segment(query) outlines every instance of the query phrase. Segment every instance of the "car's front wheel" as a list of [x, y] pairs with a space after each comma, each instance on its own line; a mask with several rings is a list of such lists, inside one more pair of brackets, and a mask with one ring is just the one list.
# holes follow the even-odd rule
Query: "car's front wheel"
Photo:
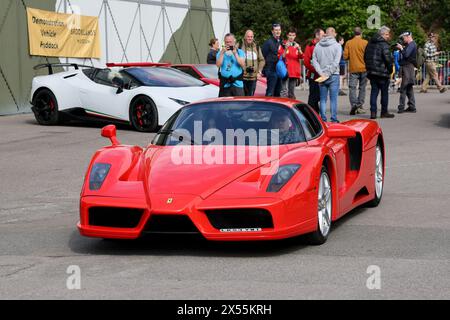
[[32, 102], [33, 106], [32, 110], [33, 110], [35, 117], [38, 123], [42, 125], [56, 125], [59, 121], [59, 116], [58, 105], [57, 100], [54, 94], [48, 89], [42, 89], [36, 93], [34, 97]]
[[318, 222], [316, 231], [308, 235], [308, 242], [313, 245], [320, 245], [326, 242], [331, 228], [332, 214], [332, 187], [330, 177], [327, 168], [324, 166], [322, 166], [319, 183], [318, 190], [318, 197], [317, 220]]
[[156, 131], [158, 124], [158, 115], [156, 106], [150, 98], [145, 96], [139, 96], [132, 101], [130, 108], [130, 120], [131, 124], [137, 131], [146, 132], [152, 132]]
[[374, 207], [378, 206], [381, 201], [382, 196], [383, 192], [384, 182], [384, 171], [383, 152], [380, 143], [378, 143], [376, 147], [375, 154], [375, 159], [374, 182], [374, 186], [375, 192], [374, 199], [370, 201], [367, 205], [370, 207]]

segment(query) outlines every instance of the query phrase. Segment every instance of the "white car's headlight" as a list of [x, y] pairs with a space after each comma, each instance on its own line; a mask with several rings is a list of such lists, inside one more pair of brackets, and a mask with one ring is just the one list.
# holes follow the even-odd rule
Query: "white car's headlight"
[[183, 100], [172, 98], [168, 98], [175, 102], [183, 106], [188, 104], [191, 103]]

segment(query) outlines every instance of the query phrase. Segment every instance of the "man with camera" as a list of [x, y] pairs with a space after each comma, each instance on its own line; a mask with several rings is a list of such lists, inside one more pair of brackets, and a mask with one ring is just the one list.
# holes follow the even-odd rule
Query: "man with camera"
[[265, 64], [264, 58], [260, 48], [254, 41], [254, 34], [252, 30], [247, 30], [245, 34], [243, 44], [239, 47], [245, 52], [245, 66], [243, 79], [244, 87], [244, 91], [246, 96], [253, 96], [256, 89], [257, 80]]
[[217, 55], [217, 62], [216, 64], [219, 69], [220, 83], [221, 89], [219, 95], [220, 97], [237, 96], [244, 96], [243, 76], [245, 65], [245, 55], [243, 51], [236, 46], [236, 40], [234, 35], [230, 33], [225, 35], [224, 40], [225, 44]]
[[285, 44], [283, 51], [283, 57], [285, 60], [288, 72], [288, 78], [286, 81], [287, 93], [287, 97], [292, 99], [296, 99], [295, 92], [295, 87], [300, 85], [301, 74], [300, 73], [300, 60], [303, 59], [303, 54], [302, 50], [300, 46], [296, 41], [296, 32], [297, 32], [295, 28], [290, 28], [288, 34], [288, 40]]
[[[406, 112], [412, 113], [416, 113], [416, 108], [414, 92], [415, 76], [415, 68], [418, 68], [417, 61], [417, 48], [416, 44], [413, 39], [411, 32], [407, 31], [400, 35], [400, 39], [403, 44], [398, 43], [396, 47], [400, 50], [400, 61], [399, 61], [401, 68], [400, 75], [402, 79], [402, 83], [400, 89], [400, 100], [398, 108], [398, 113], [400, 114]], [[406, 97], [408, 97], [408, 108], [405, 109]]]

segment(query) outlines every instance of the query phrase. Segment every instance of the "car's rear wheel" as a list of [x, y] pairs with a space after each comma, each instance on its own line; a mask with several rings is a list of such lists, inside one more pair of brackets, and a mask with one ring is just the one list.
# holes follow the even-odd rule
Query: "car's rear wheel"
[[383, 152], [380, 143], [378, 143], [376, 147], [375, 154], [375, 163], [374, 182], [374, 186], [375, 194], [374, 199], [369, 202], [368, 205], [370, 207], [374, 207], [378, 206], [381, 201], [382, 196], [383, 192], [384, 182], [384, 171]]
[[39, 124], [44, 125], [53, 125], [58, 124], [59, 120], [59, 116], [58, 105], [57, 100], [54, 94], [48, 89], [40, 89], [35, 95], [32, 102], [33, 106], [32, 110], [33, 110], [36, 119]]
[[156, 106], [150, 98], [145, 96], [139, 96], [133, 100], [130, 107], [130, 120], [131, 124], [137, 131], [146, 132], [152, 132], [156, 131], [158, 124], [158, 115]]
[[319, 183], [318, 191], [317, 226], [317, 230], [314, 232], [308, 235], [308, 243], [315, 245], [319, 245], [325, 243], [328, 237], [331, 228], [332, 212], [332, 187], [331, 182], [327, 168], [324, 166], [322, 166]]

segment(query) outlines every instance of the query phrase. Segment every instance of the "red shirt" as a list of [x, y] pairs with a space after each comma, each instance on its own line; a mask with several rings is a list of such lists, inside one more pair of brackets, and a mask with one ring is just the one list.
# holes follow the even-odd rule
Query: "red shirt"
[[311, 63], [313, 52], [315, 48], [316, 42], [317, 44], [316, 39], [313, 39], [311, 45], [306, 46], [304, 54], [304, 64], [307, 70], [308, 70], [307, 74], [307, 78], [309, 78], [311, 77], [311, 73], [314, 73], [314, 77], [313, 78], [314, 80], [320, 77], [317, 73], [315, 69], [312, 65]]
[[290, 46], [286, 48], [285, 62], [288, 70], [289, 78], [301, 78], [301, 69], [300, 60], [303, 59], [303, 54], [300, 53], [299, 48], [298, 49], [293, 46]]

